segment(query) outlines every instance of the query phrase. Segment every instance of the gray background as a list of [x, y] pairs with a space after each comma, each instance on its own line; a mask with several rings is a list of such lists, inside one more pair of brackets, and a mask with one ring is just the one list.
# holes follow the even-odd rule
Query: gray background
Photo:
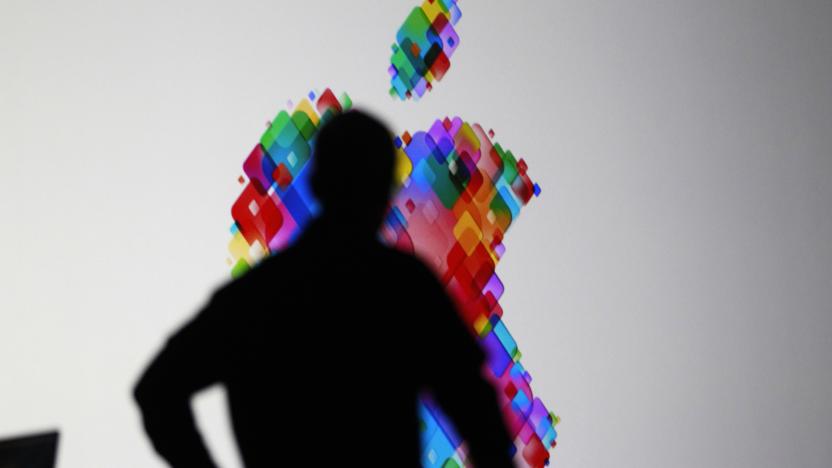
[[[0, 289], [0, 437], [55, 426], [63, 431], [59, 465], [64, 468], [160, 466], [142, 434], [128, 392], [140, 369], [170, 331], [196, 310], [212, 288], [225, 278], [230, 205], [240, 191], [235, 178], [269, 117], [310, 89], [331, 86], [378, 113], [399, 130], [426, 128], [437, 116], [458, 115], [497, 130], [497, 140], [526, 160], [544, 192], [528, 206], [506, 239], [508, 250], [498, 270], [506, 283], [505, 320], [520, 345], [537, 394], [563, 418], [554, 467], [826, 467], [832, 462], [832, 129], [832, 1], [462, 1], [461, 42], [447, 77], [418, 105], [389, 99], [386, 69], [394, 33], [416, 1], [249, 2], [191, 1], [89, 1], [57, 2], [0, 0]], [[217, 389], [197, 399], [200, 420], [218, 457], [231, 466], [238, 463]], [[321, 439], [349, 429], [335, 416]]]

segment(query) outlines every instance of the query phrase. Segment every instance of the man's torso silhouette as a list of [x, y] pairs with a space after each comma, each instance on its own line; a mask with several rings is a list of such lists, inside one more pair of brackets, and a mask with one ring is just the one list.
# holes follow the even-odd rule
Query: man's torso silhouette
[[200, 313], [171, 337], [145, 372], [135, 390], [149, 436], [158, 452], [173, 466], [197, 467], [214, 465], [195, 426], [188, 402], [193, 393], [218, 382], [226, 387], [234, 431], [245, 466], [420, 466], [417, 395], [427, 389], [456, 425], [479, 466], [510, 466], [510, 445], [492, 387], [481, 376], [484, 355], [435, 275], [417, 258], [382, 245], [371, 232], [353, 230], [337, 217], [324, 216], [314, 221], [294, 245], [264, 261], [237, 280], [219, 289]]

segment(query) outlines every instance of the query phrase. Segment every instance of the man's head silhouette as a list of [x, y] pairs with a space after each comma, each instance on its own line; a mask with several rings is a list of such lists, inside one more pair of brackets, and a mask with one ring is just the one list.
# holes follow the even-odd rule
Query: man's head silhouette
[[372, 235], [377, 231], [388, 207], [392, 188], [395, 155], [391, 132], [379, 120], [361, 111], [353, 110], [336, 116], [322, 127], [317, 137], [311, 179], [311, 187], [322, 208], [322, 218], [337, 224], [344, 234], [359, 235]]

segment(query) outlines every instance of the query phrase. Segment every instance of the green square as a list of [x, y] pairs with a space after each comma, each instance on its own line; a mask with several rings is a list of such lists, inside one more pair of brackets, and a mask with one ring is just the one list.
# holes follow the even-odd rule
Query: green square
[[241, 257], [236, 263], [232, 269], [231, 274], [234, 279], [238, 278], [242, 276], [251, 269], [250, 265], [243, 259]]
[[316, 130], [316, 126], [305, 112], [297, 111], [292, 114], [292, 120], [294, 124], [304, 139], [309, 140], [314, 134]]

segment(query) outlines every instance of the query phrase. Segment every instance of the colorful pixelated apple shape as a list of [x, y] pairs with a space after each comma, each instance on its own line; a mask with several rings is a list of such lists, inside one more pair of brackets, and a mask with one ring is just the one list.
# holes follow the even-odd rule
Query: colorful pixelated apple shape
[[[494, 132], [457, 117], [436, 120], [426, 131], [404, 132], [395, 138], [396, 154], [395, 176], [397, 191], [380, 233], [387, 243], [417, 255], [432, 266], [460, 307], [460, 312], [487, 354], [486, 374], [498, 390], [502, 411], [514, 441], [515, 461], [519, 466], [540, 467], [549, 464], [549, 450], [556, 445], [558, 417], [531, 393], [531, 376], [520, 363], [521, 353], [503, 321], [499, 301], [505, 287], [494, 269], [505, 252], [505, 233], [532, 197], [540, 195], [540, 187], [529, 178], [526, 163], [494, 141]], [[230, 210], [233, 218], [229, 248], [233, 277], [241, 276], [261, 259], [290, 245], [318, 210], [307, 181], [316, 132], [324, 122], [353, 106], [346, 92], [336, 96], [329, 88], [312, 93], [278, 113], [242, 165], [244, 174], [237, 179], [244, 188]], [[460, 40], [454, 28], [461, 16], [456, 0], [425, 0], [421, 6], [413, 9], [397, 33], [390, 64], [391, 95], [404, 100], [422, 98], [445, 74]], [[468, 465], [465, 444], [442, 411], [425, 395], [418, 404], [422, 430], [422, 464], [427, 467], [459, 467]]]

